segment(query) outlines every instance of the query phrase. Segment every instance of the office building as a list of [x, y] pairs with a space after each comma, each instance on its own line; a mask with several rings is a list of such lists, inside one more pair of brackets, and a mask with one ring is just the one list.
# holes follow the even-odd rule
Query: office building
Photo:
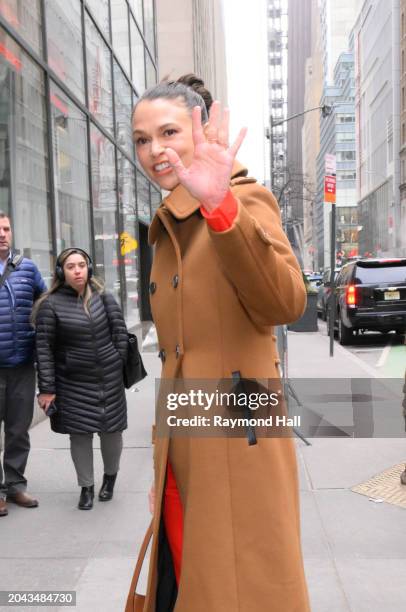
[[49, 285], [52, 278], [56, 256], [61, 250], [74, 245], [86, 250], [93, 256], [95, 273], [104, 279], [107, 289], [113, 293], [122, 306], [130, 326], [150, 317], [147, 289], [151, 253], [147, 244], [147, 228], [162, 196], [137, 167], [131, 133], [131, 112], [137, 97], [157, 80], [154, 7], [153, 0], [44, 0], [1, 0], [0, 5], [0, 207], [10, 215], [13, 227], [15, 248], [35, 261]]
[[363, 6], [354, 30], [355, 49], [357, 149], [357, 187], [360, 231], [359, 235], [360, 253], [376, 256], [394, 256], [404, 254], [405, 238], [401, 231], [400, 188], [400, 151], [401, 145], [400, 112], [401, 99], [400, 82], [400, 6], [398, 0], [366, 0]]
[[[320, 149], [317, 159], [317, 190], [315, 206], [315, 219], [318, 258], [316, 266], [320, 269], [329, 266], [331, 249], [331, 204], [324, 203], [324, 189], [325, 163], [326, 155], [330, 154], [336, 156], [336, 241], [335, 248], [339, 260], [345, 260], [358, 254], [358, 230], [356, 184], [356, 153], [354, 61], [353, 53], [347, 51], [339, 56], [334, 73], [334, 85], [324, 87], [325, 94], [322, 103], [334, 107], [333, 113], [325, 118], [320, 117]], [[353, 46], [351, 38], [350, 46], [351, 50]]]

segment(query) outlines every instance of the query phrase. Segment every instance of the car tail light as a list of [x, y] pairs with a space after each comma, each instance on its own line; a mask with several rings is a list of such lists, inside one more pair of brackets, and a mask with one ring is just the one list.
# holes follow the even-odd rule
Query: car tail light
[[355, 306], [356, 304], [356, 288], [354, 285], [350, 285], [347, 287], [346, 294], [346, 304], [349, 305]]

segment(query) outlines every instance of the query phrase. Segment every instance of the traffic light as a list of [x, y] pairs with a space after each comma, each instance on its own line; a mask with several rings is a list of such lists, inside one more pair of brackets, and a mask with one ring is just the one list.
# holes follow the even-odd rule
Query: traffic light
[[321, 108], [322, 113], [322, 117], [325, 118], [330, 115], [332, 114], [333, 108], [332, 106], [324, 104]]

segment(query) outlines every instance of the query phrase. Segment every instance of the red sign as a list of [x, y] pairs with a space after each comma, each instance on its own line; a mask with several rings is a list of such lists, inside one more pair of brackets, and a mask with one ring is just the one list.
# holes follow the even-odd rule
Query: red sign
[[336, 177], [331, 175], [326, 175], [324, 182], [324, 201], [330, 203], [336, 203]]

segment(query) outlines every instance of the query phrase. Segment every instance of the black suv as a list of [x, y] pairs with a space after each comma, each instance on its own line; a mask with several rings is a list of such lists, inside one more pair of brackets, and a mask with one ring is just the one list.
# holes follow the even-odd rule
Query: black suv
[[[331, 290], [330, 283], [331, 273], [328, 267], [323, 273], [322, 280], [318, 284], [317, 311], [321, 316], [322, 320], [327, 321], [328, 306], [329, 298], [330, 300]], [[334, 274], [334, 278], [336, 282], [336, 280], [341, 268], [335, 268]]]
[[336, 278], [336, 301], [335, 328], [338, 328], [338, 336], [340, 344], [345, 345], [350, 343], [354, 332], [360, 330], [373, 330], [386, 333], [392, 330], [402, 334], [406, 332], [406, 258], [400, 259], [363, 259], [344, 265]]

